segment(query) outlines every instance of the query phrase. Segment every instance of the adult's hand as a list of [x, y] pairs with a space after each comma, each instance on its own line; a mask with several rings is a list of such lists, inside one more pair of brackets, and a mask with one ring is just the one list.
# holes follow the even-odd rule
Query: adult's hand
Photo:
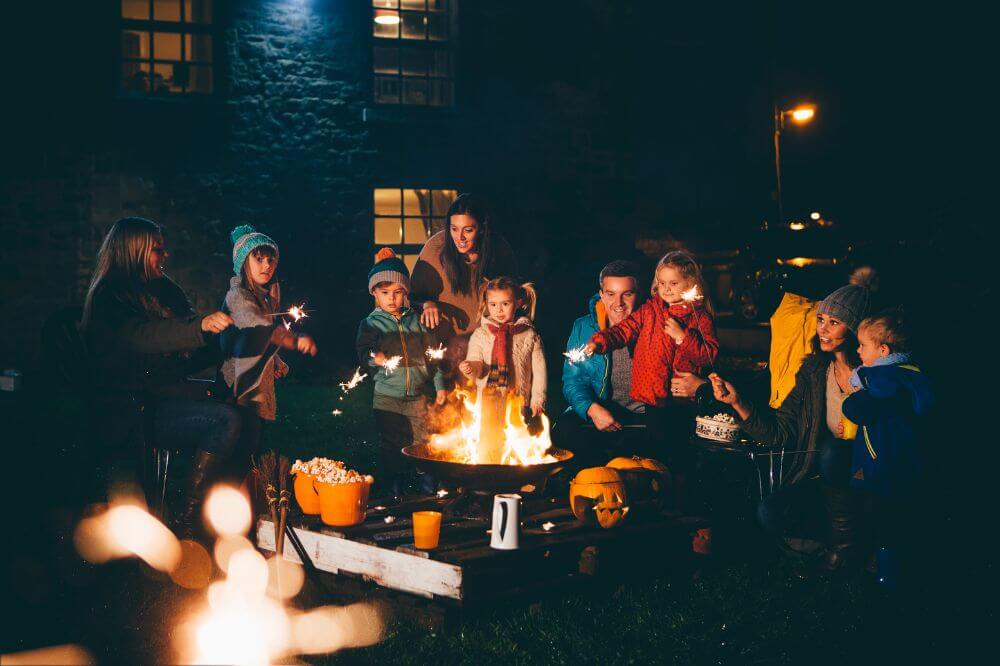
[[296, 341], [296, 347], [299, 352], [305, 354], [312, 356], [316, 356], [318, 350], [314, 341], [308, 336], [299, 336]]
[[433, 329], [438, 326], [440, 319], [440, 314], [436, 303], [432, 301], [428, 301], [424, 303], [422, 312], [420, 318], [421, 323], [428, 328]]
[[742, 399], [734, 385], [721, 377], [716, 373], [710, 373], [709, 378], [712, 383], [714, 397], [717, 400], [732, 407], [739, 417], [744, 420], [749, 418], [750, 411], [746, 404]]
[[674, 397], [683, 398], [694, 398], [699, 387], [708, 381], [692, 373], [676, 371], [671, 380], [671, 393]]
[[621, 430], [622, 426], [615, 418], [610, 411], [595, 401], [587, 410], [587, 414], [591, 419], [598, 430], [606, 432], [613, 432]]
[[201, 322], [201, 330], [207, 333], [216, 334], [220, 333], [234, 323], [232, 318], [227, 314], [221, 311], [216, 311], [203, 318]]

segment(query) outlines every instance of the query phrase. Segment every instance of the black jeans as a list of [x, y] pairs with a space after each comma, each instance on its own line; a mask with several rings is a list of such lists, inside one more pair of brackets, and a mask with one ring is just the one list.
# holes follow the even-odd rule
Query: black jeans
[[[375, 476], [379, 495], [388, 493], [397, 496], [405, 492], [414, 472], [413, 468], [403, 456], [401, 449], [424, 439], [424, 416], [412, 416], [388, 410], [375, 408], [373, 414], [379, 438], [379, 451]], [[429, 474], [419, 474], [417, 486], [420, 493], [431, 494], [436, 490], [436, 481]]]
[[235, 451], [240, 438], [244, 418], [237, 407], [212, 400], [195, 400], [167, 399], [156, 404], [153, 422], [153, 438], [157, 446], [194, 452], [202, 450], [226, 459]]

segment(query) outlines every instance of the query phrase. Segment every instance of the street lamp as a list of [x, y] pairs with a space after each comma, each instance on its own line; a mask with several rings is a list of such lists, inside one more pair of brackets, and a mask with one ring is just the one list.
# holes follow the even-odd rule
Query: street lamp
[[776, 185], [776, 193], [778, 212], [778, 225], [784, 225], [783, 205], [781, 185], [780, 144], [780, 136], [787, 120], [795, 124], [802, 125], [811, 122], [815, 115], [816, 109], [815, 105], [809, 104], [803, 104], [787, 110], [780, 110], [775, 104], [774, 109], [774, 133], [773, 137], [775, 161]]

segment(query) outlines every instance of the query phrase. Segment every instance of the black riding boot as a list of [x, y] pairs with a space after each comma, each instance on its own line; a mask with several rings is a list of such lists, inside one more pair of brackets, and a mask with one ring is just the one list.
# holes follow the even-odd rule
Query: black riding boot
[[829, 574], [844, 570], [863, 561], [863, 545], [860, 541], [862, 533], [861, 524], [863, 520], [863, 498], [859, 492], [853, 489], [844, 487], [832, 487], [823, 485], [824, 501], [830, 522], [827, 549], [819, 563], [819, 572]]
[[196, 518], [207, 490], [211, 483], [215, 481], [222, 466], [223, 458], [203, 450], [198, 450], [193, 461], [189, 477], [178, 513], [174, 523], [177, 534], [182, 538], [193, 538], [197, 532]]

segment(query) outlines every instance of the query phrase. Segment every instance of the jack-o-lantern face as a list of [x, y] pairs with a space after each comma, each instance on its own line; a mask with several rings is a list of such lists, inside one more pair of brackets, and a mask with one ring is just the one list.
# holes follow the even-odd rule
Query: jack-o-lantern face
[[625, 485], [616, 469], [604, 467], [582, 469], [570, 484], [570, 505], [576, 518], [587, 524], [596, 523], [604, 528], [610, 528], [619, 524], [625, 517], [629, 510]]

